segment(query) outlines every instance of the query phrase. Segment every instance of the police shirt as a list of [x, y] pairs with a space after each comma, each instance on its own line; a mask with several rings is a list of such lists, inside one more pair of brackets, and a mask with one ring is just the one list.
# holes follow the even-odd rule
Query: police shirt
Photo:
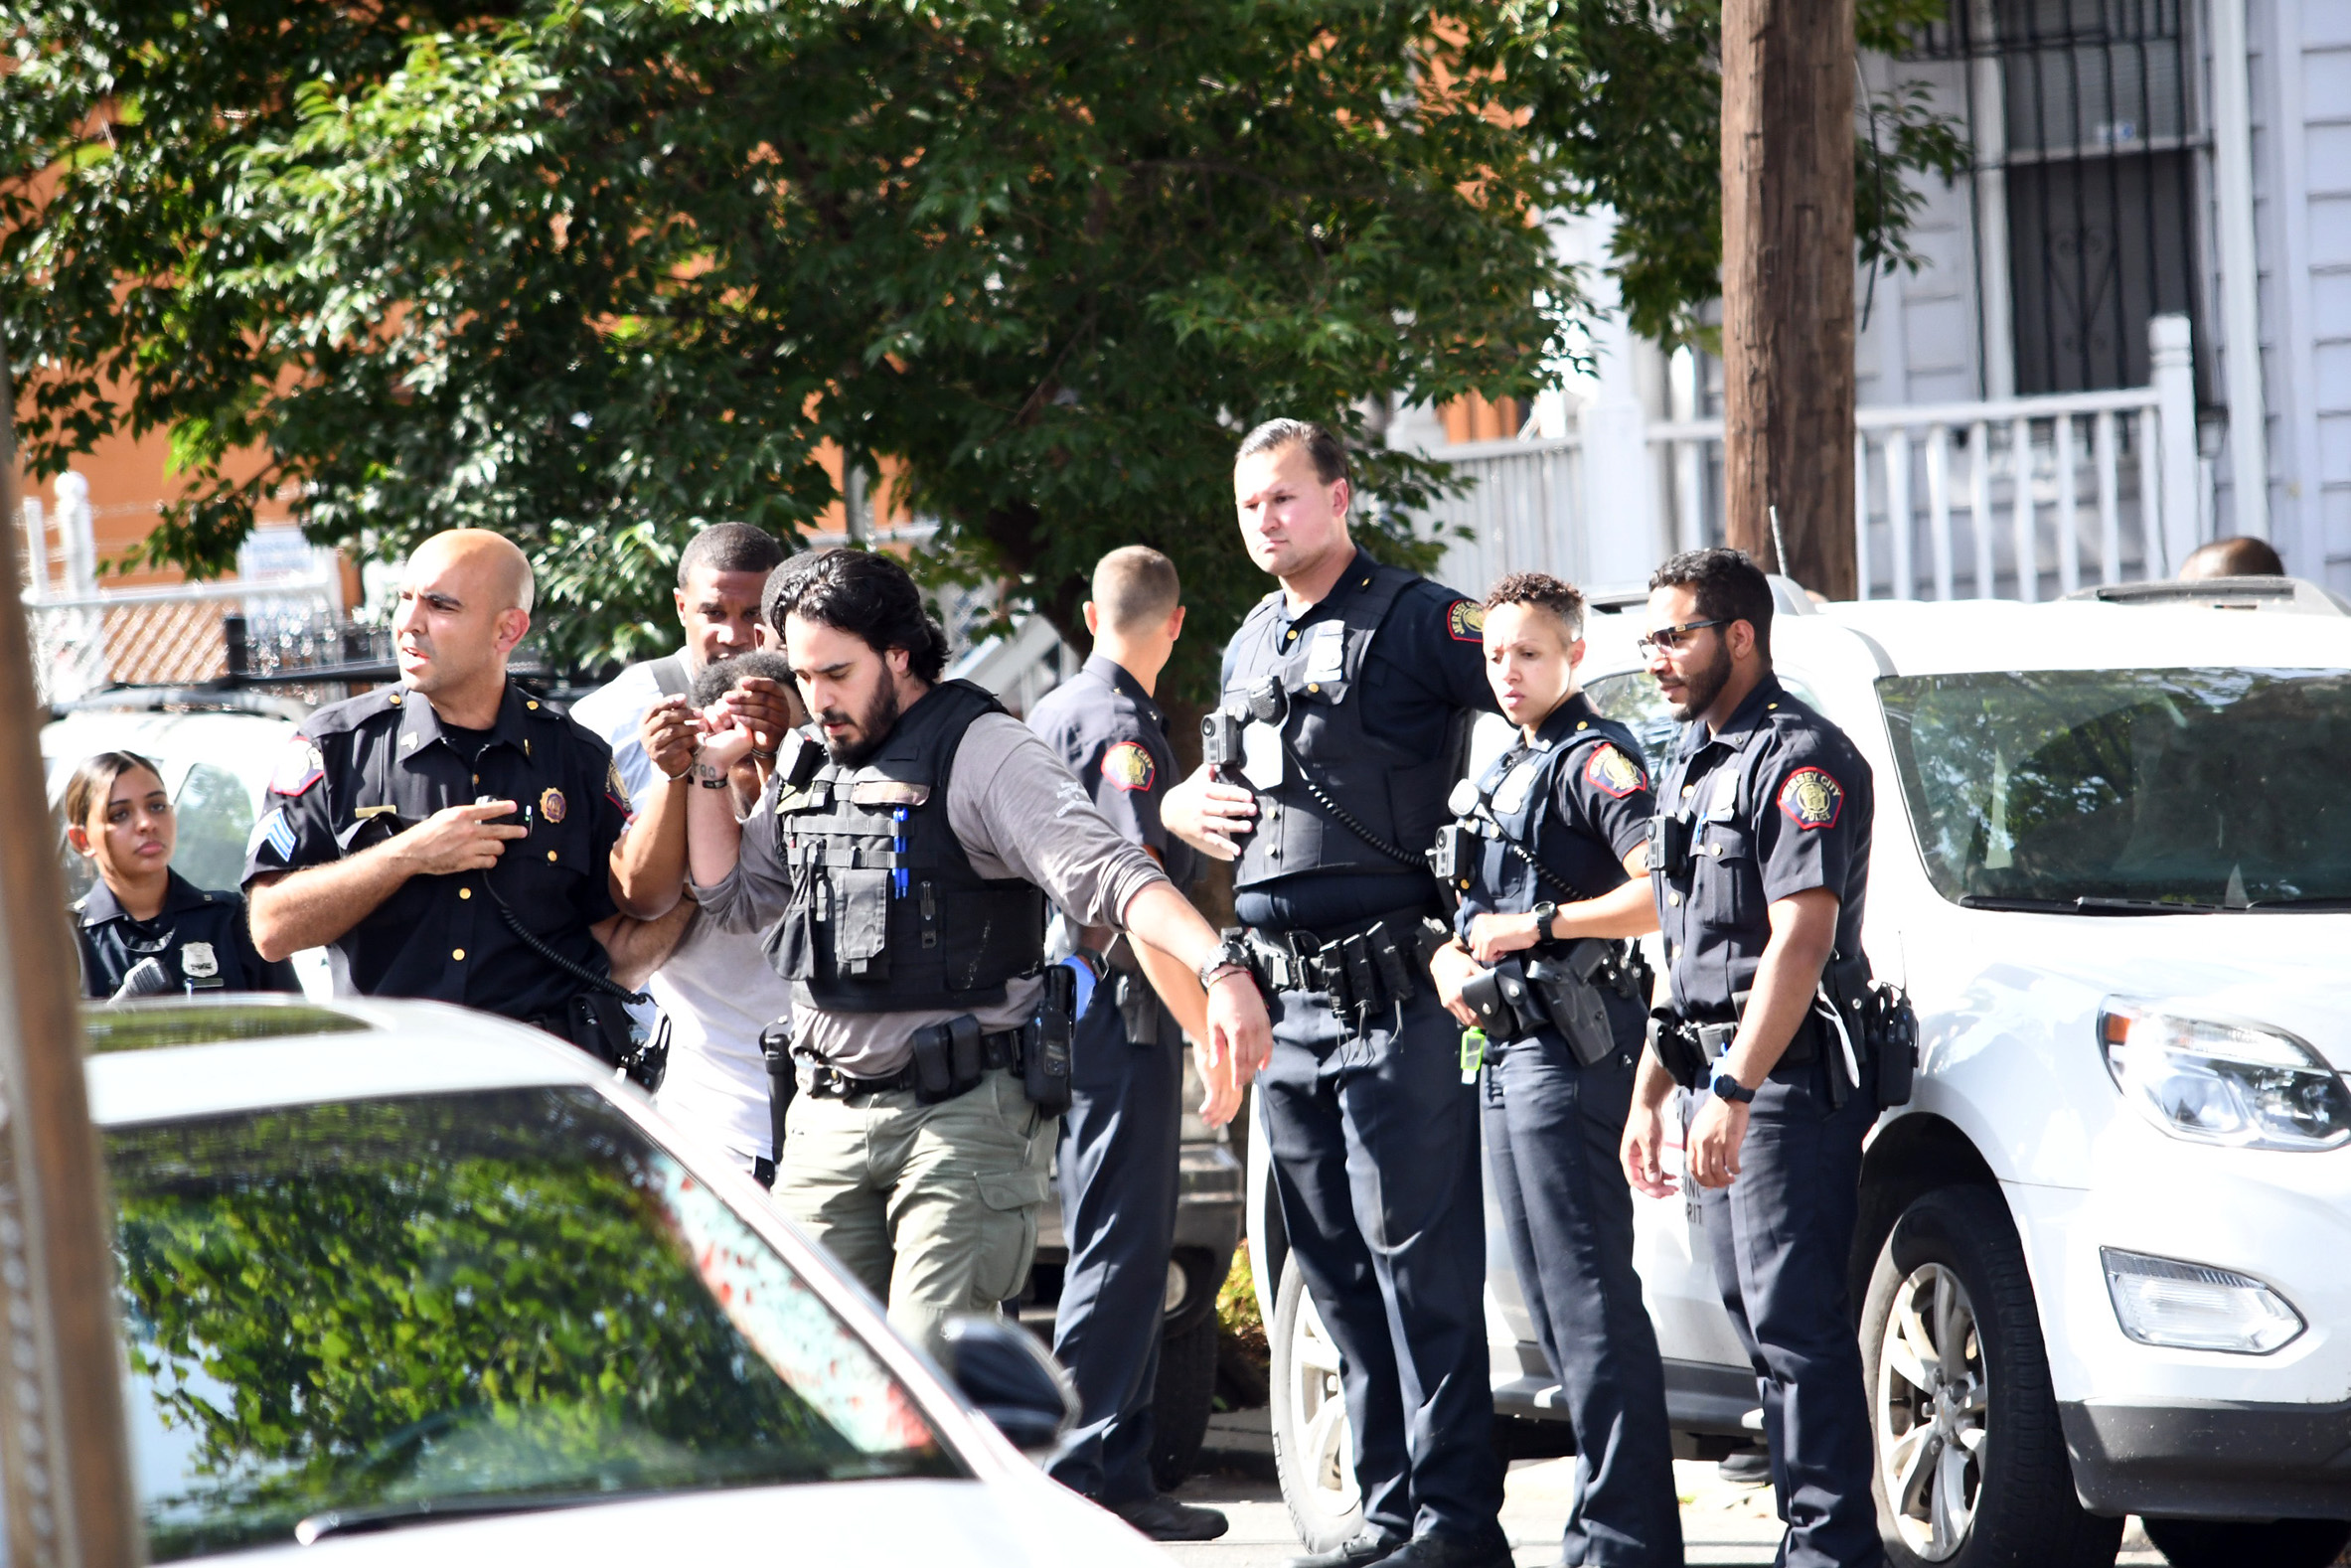
[[584, 987], [524, 944], [491, 901], [493, 893], [545, 945], [596, 975], [608, 974], [608, 956], [589, 928], [616, 913], [609, 891], [608, 856], [627, 819], [626, 797], [603, 741], [510, 682], [493, 728], [471, 732], [444, 726], [425, 697], [392, 687], [320, 709], [307, 720], [273, 778], [249, 845], [244, 878], [325, 863], [373, 848], [445, 808], [486, 797], [513, 801], [529, 836], [508, 841], [491, 871], [412, 876], [333, 946], [350, 986], [362, 995], [421, 998], [460, 1004], [526, 1020], [556, 1018]]
[[1164, 713], [1137, 680], [1113, 660], [1097, 655], [1088, 659], [1078, 675], [1038, 700], [1027, 722], [1084, 785], [1098, 810], [1125, 838], [1157, 853], [1177, 888], [1188, 888], [1195, 868], [1192, 850], [1167, 833], [1161, 818], [1161, 802], [1176, 777], [1174, 753], [1166, 731]]
[[[1413, 755], [1436, 758], [1445, 749], [1457, 711], [1500, 711], [1484, 675], [1483, 606], [1450, 588], [1425, 578], [1406, 586], [1381, 623], [1364, 658], [1362, 676], [1348, 700], [1362, 704], [1362, 723]], [[1385, 913], [1395, 908], [1399, 878], [1356, 871], [1306, 869], [1236, 893], [1235, 916], [1246, 924], [1277, 929], [1330, 927]], [[1347, 570], [1322, 599], [1294, 617], [1284, 594], [1276, 589], [1266, 633], [1283, 653], [1290, 651], [1320, 623], [1340, 618], [1344, 601], [1367, 586], [1375, 562], [1358, 547]], [[1220, 690], [1232, 687], [1239, 637], [1224, 652]], [[1398, 847], [1418, 852], [1425, 844]]]
[[83, 996], [99, 1001], [112, 997], [131, 967], [152, 956], [164, 967], [170, 984], [159, 996], [213, 992], [297, 992], [301, 989], [290, 962], [264, 960], [251, 943], [243, 899], [235, 892], [202, 890], [172, 870], [162, 908], [153, 920], [133, 920], [101, 879], [74, 908]]
[[[1579, 745], [1572, 762], [1553, 769], [1548, 807], [1530, 818], [1536, 825], [1525, 848], [1575, 890], [1566, 893], [1539, 878], [1530, 898], [1512, 899], [1504, 910], [1482, 875], [1463, 891], [1455, 927], [1466, 943], [1476, 915], [1491, 912], [1523, 913], [1539, 901], [1565, 902], [1599, 896], [1630, 880], [1623, 859], [1646, 838], [1655, 808], [1639, 746], [1627, 730], [1601, 717], [1581, 692], [1566, 699], [1542, 723], [1531, 746], [1522, 736], [1489, 769], [1489, 807], [1497, 816], [1512, 817], [1525, 808], [1522, 791], [1531, 787], [1545, 754], [1562, 745]], [[1585, 740], [1591, 730], [1604, 727], [1610, 738], [1596, 742]]]
[[1872, 770], [1841, 731], [1768, 676], [1711, 737], [1703, 721], [1690, 724], [1658, 791], [1658, 811], [1687, 818], [1691, 845], [1684, 866], [1671, 872], [1652, 845], [1651, 873], [1677, 1010], [1699, 1021], [1731, 1021], [1735, 998], [1749, 991], [1770, 935], [1769, 904], [1814, 887], [1826, 887], [1840, 897], [1835, 950], [1838, 956], [1858, 955], [1874, 810]]

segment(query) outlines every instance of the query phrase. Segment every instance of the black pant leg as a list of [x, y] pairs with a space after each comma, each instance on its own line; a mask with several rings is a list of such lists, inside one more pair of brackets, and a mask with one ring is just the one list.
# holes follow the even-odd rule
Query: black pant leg
[[1319, 994], [1289, 992], [1279, 997], [1271, 1061], [1256, 1080], [1270, 1167], [1290, 1247], [1289, 1266], [1298, 1268], [1342, 1360], [1342, 1388], [1354, 1446], [1355, 1469], [1367, 1527], [1396, 1538], [1412, 1533], [1414, 1514], [1403, 1406], [1387, 1309], [1364, 1229], [1357, 1221], [1348, 1170], [1350, 1138], [1342, 1116], [1336, 1082], [1341, 1065], [1358, 1046], [1345, 1040]]
[[1842, 1109], [1830, 1110], [1821, 1063], [1778, 1070], [1759, 1088], [1741, 1155], [1742, 1172], [1727, 1190], [1706, 1193], [1700, 1202], [1723, 1299], [1757, 1368], [1780, 1515], [1790, 1525], [1781, 1560], [1791, 1568], [1877, 1568], [1883, 1559], [1870, 1490], [1872, 1449], [1854, 1313], [1846, 1273], [1856, 1220], [1862, 1141], [1876, 1114], [1868, 1089], [1851, 1093]]
[[1055, 1481], [1102, 1502], [1130, 1501], [1156, 1494], [1149, 1459], [1155, 1435], [1152, 1416], [1162, 1335], [1164, 1294], [1176, 1223], [1180, 1136], [1181, 1045], [1135, 1046], [1128, 1038], [1118, 1010], [1104, 994], [1077, 1024], [1072, 1051], [1072, 1102], [1061, 1122], [1057, 1176], [1068, 1259], [1056, 1318], [1054, 1351], [1077, 1387], [1080, 1415], [1046, 1468]]
[[1632, 1089], [1632, 1061], [1623, 1054], [1583, 1067], [1563, 1041], [1549, 1033], [1509, 1049], [1495, 1072], [1500, 1092], [1489, 1099], [1487, 1118], [1495, 1178], [1523, 1219], [1511, 1228], [1515, 1262], [1530, 1305], [1543, 1314], [1540, 1334], [1577, 1432], [1579, 1487], [1562, 1538], [1565, 1564], [1679, 1565], [1682, 1546], [1659, 1351], [1634, 1265], [1633, 1202], [1617, 1157]]
[[1491, 1390], [1484, 1305], [1486, 1250], [1477, 1090], [1461, 1082], [1458, 1055], [1460, 1026], [1426, 989], [1373, 1022], [1336, 1081], [1348, 1140], [1346, 1167], [1353, 1202], [1388, 1316], [1410, 1464], [1415, 1532], [1497, 1540], [1502, 1474], [1491, 1447]]

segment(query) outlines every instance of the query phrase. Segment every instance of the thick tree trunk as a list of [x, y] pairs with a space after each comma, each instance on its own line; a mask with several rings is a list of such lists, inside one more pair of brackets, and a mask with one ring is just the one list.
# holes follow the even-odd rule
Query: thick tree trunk
[[[1855, 21], [1853, 0], [1724, 0], [1722, 27], [1722, 99], [1726, 524], [1729, 541], [1767, 566], [1832, 598], [1854, 597], [1854, 165]], [[1769, 516], [1776, 505], [1787, 558], [1775, 548]]]

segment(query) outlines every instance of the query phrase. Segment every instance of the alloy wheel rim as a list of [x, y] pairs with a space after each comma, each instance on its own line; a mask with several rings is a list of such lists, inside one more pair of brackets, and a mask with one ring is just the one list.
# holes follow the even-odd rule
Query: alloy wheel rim
[[1290, 1363], [1291, 1403], [1299, 1439], [1297, 1447], [1312, 1497], [1320, 1508], [1335, 1519], [1356, 1509], [1360, 1496], [1352, 1466], [1351, 1428], [1346, 1417], [1338, 1349], [1324, 1328], [1310, 1294], [1303, 1297], [1293, 1336]]
[[1979, 1503], [1988, 1440], [1988, 1390], [1979, 1326], [1969, 1296], [1955, 1274], [1941, 1264], [1928, 1263], [1913, 1271], [1899, 1286], [1881, 1346], [1873, 1414], [1880, 1478], [1898, 1535], [1911, 1554], [1930, 1562], [1948, 1561], [1965, 1544]]

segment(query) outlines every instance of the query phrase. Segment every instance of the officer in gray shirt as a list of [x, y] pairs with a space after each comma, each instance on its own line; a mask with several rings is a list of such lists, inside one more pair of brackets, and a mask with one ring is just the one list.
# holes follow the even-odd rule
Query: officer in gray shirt
[[[1080, 925], [1115, 927], [1180, 961], [1204, 986], [1211, 1073], [1252, 1073], [1271, 1050], [1267, 1013], [1237, 943], [1222, 942], [1147, 855], [1110, 826], [1057, 756], [979, 687], [941, 679], [946, 641], [904, 568], [888, 555], [842, 549], [787, 561], [769, 582], [764, 606], [824, 743], [786, 751], [761, 802], [741, 824], [719, 790], [689, 791], [689, 845], [695, 894], [707, 918], [730, 930], [766, 929], [769, 961], [793, 986], [800, 1084], [777, 1179], [778, 1202], [886, 1303], [893, 1325], [925, 1343], [950, 1314], [989, 1311], [1020, 1290], [1030, 1262], [1069, 1065], [1052, 1072], [1054, 1023], [1042, 949], [1047, 898]], [[726, 770], [754, 744], [750, 725], [732, 722], [725, 700], [710, 716], [697, 768]]]

